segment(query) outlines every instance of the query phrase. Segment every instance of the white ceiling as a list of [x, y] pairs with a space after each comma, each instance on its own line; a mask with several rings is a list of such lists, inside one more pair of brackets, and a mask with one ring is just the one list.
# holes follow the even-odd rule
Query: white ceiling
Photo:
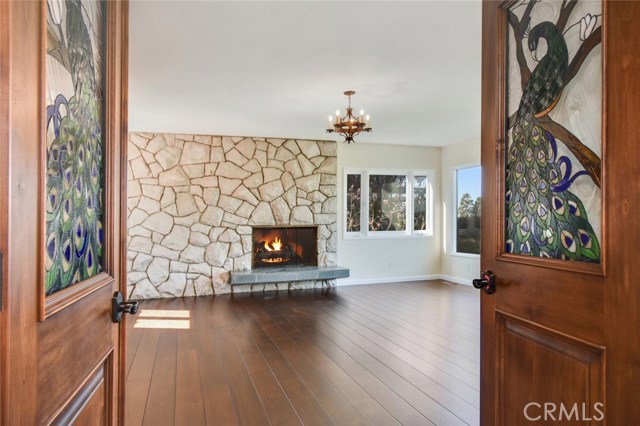
[[356, 142], [428, 146], [441, 146], [480, 137], [481, 3], [477, 1], [285, 1], [133, 1], [130, 5], [130, 40], [129, 127], [131, 131], [142, 131], [326, 139], [339, 139], [324, 132], [329, 115], [346, 108], [345, 90], [356, 90], [352, 103], [356, 112], [363, 108], [372, 118], [373, 132], [356, 137]]

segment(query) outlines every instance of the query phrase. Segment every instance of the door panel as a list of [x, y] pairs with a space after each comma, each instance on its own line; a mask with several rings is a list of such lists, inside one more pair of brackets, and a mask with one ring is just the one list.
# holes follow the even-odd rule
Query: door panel
[[[39, 324], [38, 337], [40, 347], [39, 351], [41, 355], [38, 360], [38, 370], [46, 373], [39, 376], [38, 389], [65, 389], [73, 395], [81, 391], [81, 385], [91, 372], [95, 370], [97, 361], [102, 365], [105, 359], [112, 356], [113, 349], [112, 326], [111, 321], [104, 321], [111, 316], [111, 287], [107, 286], [85, 297], [81, 303], [75, 303], [59, 313], [55, 321], [46, 320]], [[65, 404], [70, 395], [59, 391], [40, 399], [38, 405], [39, 417], [43, 418]], [[60, 345], [72, 335], [85, 336], [91, 336], [91, 338], [80, 339], [72, 345]], [[69, 382], [80, 385], [78, 389], [69, 386]]]
[[[640, 234], [640, 224], [636, 213], [640, 207], [640, 170], [636, 164], [640, 154], [640, 128], [635, 117], [640, 116], [640, 36], [632, 17], [640, 16], [640, 1], [602, 1], [602, 15], [598, 17], [602, 54], [602, 128], [601, 171], [591, 170], [593, 180], [601, 188], [602, 200], [601, 230], [599, 234], [600, 263], [538, 258], [524, 254], [507, 253], [505, 182], [508, 154], [505, 141], [505, 127], [509, 120], [506, 105], [507, 96], [506, 49], [510, 27], [505, 7], [542, 7], [545, 2], [502, 2], [485, 0], [483, 4], [482, 125], [482, 168], [483, 196], [481, 266], [496, 275], [496, 292], [481, 296], [481, 425], [581, 424], [617, 426], [637, 423], [640, 407], [636, 402], [640, 389], [640, 341], [634, 337], [640, 335], [640, 287], [637, 283], [640, 265], [635, 247]], [[581, 16], [567, 13], [565, 29], [581, 30]], [[582, 0], [555, 3], [579, 10]], [[528, 37], [539, 22], [525, 24]], [[565, 411], [563, 421], [557, 421], [562, 403]], [[575, 88], [567, 84], [562, 97]]]
[[[8, 130], [8, 181], [2, 181], [2, 191], [7, 191], [8, 201], [0, 216], [8, 211], [7, 223], [2, 223], [2, 232], [7, 232], [7, 289], [5, 303], [1, 366], [4, 399], [0, 400], [0, 425], [79, 424], [115, 424], [122, 418], [120, 364], [123, 359], [123, 327], [111, 322], [111, 298], [115, 290], [125, 289], [125, 250], [120, 244], [126, 223], [123, 214], [125, 171], [121, 159], [126, 157], [126, 117], [127, 1], [107, 1], [104, 25], [107, 46], [104, 55], [104, 89], [99, 91], [106, 102], [102, 130], [104, 141], [102, 173], [104, 177], [104, 242], [102, 269], [100, 273], [78, 274], [73, 283], [56, 292], [47, 291], [47, 273], [53, 260], [46, 258], [51, 236], [46, 224], [54, 213], [49, 203], [54, 202], [46, 177], [60, 178], [47, 153], [46, 134], [47, 130], [46, 69], [55, 69], [47, 59], [47, 19], [65, 22], [62, 34], [69, 35], [78, 23], [92, 6], [84, 0], [59, 1], [1, 2], [0, 19], [9, 33], [8, 49], [2, 49], [0, 63], [7, 61], [10, 79], [2, 77], [2, 87], [7, 81], [8, 97], [12, 109], [2, 123]], [[80, 178], [90, 179], [95, 175], [80, 172], [84, 160], [91, 159], [84, 149], [95, 126], [84, 126], [91, 108], [86, 106], [85, 81], [76, 80], [67, 95], [68, 108], [60, 108], [60, 142], [65, 136], [65, 159], [74, 156], [73, 164], [61, 158], [59, 164], [78, 169]], [[57, 257], [74, 254], [91, 273], [92, 261], [86, 255], [83, 229], [97, 226], [90, 211], [83, 218], [82, 226], [72, 228], [72, 252], [53, 250]], [[70, 55], [61, 54], [61, 61], [80, 72], [91, 72], [87, 63], [73, 56], [73, 49], [90, 50], [87, 40], [70, 39], [61, 49], [69, 48]], [[72, 185], [62, 185], [57, 190], [74, 191], [73, 202], [91, 209], [84, 182], [75, 179]], [[58, 8], [52, 18], [49, 8]], [[63, 264], [62, 273], [70, 270]]]
[[[604, 353], [602, 349], [553, 332], [534, 323], [525, 322], [498, 312], [500, 350], [498, 383], [500, 399], [498, 405], [504, 409], [500, 416], [500, 424], [505, 426], [530, 425], [532, 418], [544, 417], [545, 403], [556, 405], [547, 407], [547, 414], [558, 420], [562, 420], [563, 424], [585, 424], [576, 417], [584, 413], [593, 419], [599, 414], [595, 410], [604, 399]], [[506, 409], [508, 407], [524, 407], [522, 412]], [[551, 380], [536, 380], [541, 377], [549, 377]]]
[[[501, 273], [498, 277], [500, 281], [500, 294], [496, 295], [500, 302], [500, 310], [517, 313], [519, 317], [532, 321], [544, 327], [555, 329], [560, 323], [567, 329], [572, 330], [571, 335], [585, 341], [601, 342], [604, 338], [602, 324], [604, 320], [604, 306], [602, 302], [604, 295], [601, 277], [547, 268], [526, 266], [509, 262], [500, 262]], [[566, 314], [578, 299], [584, 309], [577, 309], [570, 315]], [[575, 285], [577, 279], [581, 284]]]
[[102, 361], [95, 370], [80, 387], [72, 398], [62, 406], [61, 411], [51, 423], [54, 425], [103, 425], [112, 423], [108, 420], [110, 405], [108, 395], [110, 392], [105, 381], [105, 377], [109, 377], [111, 357], [106, 360]]
[[91, 394], [89, 399], [76, 419], [73, 423], [74, 426], [76, 425], [99, 426], [99, 425], [108, 424], [107, 415], [107, 411], [105, 402], [108, 391], [105, 386], [104, 381], [101, 381], [93, 394]]

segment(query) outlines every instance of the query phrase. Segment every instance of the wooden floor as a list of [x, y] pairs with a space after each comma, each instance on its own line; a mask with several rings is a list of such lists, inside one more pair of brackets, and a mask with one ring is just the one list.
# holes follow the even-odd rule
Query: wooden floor
[[144, 301], [139, 316], [129, 319], [126, 373], [126, 426], [149, 425], [340, 425], [479, 425], [479, 293], [472, 288], [431, 281], [423, 282], [340, 287], [331, 289]]

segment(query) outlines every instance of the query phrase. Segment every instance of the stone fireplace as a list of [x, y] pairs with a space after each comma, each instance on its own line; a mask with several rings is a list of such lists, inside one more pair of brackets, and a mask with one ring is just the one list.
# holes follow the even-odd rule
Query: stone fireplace
[[299, 266], [317, 266], [317, 226], [271, 226], [269, 227], [253, 227], [252, 232], [253, 249], [252, 268], [286, 267]]
[[[130, 133], [128, 149], [128, 297], [135, 299], [207, 295], [277, 289], [317, 287], [339, 277], [331, 268], [336, 266], [337, 226], [337, 162], [336, 143], [331, 141], [157, 133]], [[261, 261], [260, 268], [255, 268], [256, 253], [261, 260], [284, 258], [291, 267], [286, 274], [265, 265], [269, 261]], [[272, 252], [278, 252], [276, 241], [267, 236], [278, 229], [286, 229], [285, 240], [280, 236], [282, 254], [272, 253], [264, 247], [256, 252], [255, 242], [265, 241]], [[271, 272], [269, 284], [259, 284], [258, 278], [242, 275], [255, 270], [259, 274]], [[303, 233], [304, 243], [300, 238], [293, 233]], [[262, 237], [253, 233], [262, 228]], [[308, 239], [305, 235], [309, 232], [316, 233]], [[295, 272], [295, 268], [303, 268], [304, 272]], [[304, 268], [315, 268], [314, 274]]]

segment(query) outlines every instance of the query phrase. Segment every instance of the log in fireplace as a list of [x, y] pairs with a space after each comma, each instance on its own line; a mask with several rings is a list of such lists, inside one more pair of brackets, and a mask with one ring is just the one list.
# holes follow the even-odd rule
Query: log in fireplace
[[252, 268], [300, 266], [317, 266], [317, 226], [266, 226], [264, 227], [253, 227], [252, 231], [253, 249], [253, 255]]

